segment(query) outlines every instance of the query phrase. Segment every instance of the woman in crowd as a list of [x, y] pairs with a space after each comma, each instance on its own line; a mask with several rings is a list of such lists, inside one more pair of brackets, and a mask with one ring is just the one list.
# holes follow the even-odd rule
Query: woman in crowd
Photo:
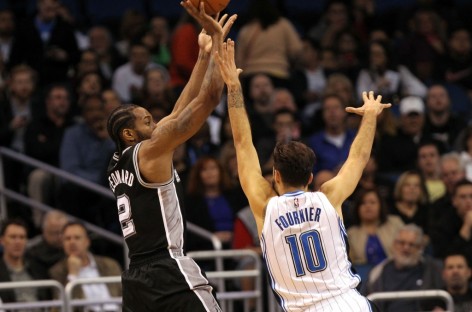
[[353, 208], [353, 222], [351, 227], [347, 231], [349, 240], [350, 250], [350, 256], [353, 264], [361, 264], [376, 265], [387, 257], [392, 255], [393, 238], [398, 229], [404, 225], [403, 221], [397, 216], [388, 214], [388, 209], [385, 203], [376, 189], [360, 191], [354, 201]]

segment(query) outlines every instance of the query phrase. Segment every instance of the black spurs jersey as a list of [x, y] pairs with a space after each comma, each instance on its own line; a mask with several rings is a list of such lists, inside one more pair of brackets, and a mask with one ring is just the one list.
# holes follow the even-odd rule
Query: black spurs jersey
[[168, 182], [160, 184], [145, 182], [140, 175], [137, 156], [141, 143], [124, 150], [121, 156], [115, 153], [108, 168], [108, 179], [110, 187], [117, 200], [118, 215], [126, 242], [128, 246], [130, 259], [143, 256], [167, 249], [183, 252], [185, 225], [183, 216], [182, 195], [180, 180], [175, 169], [173, 177]]

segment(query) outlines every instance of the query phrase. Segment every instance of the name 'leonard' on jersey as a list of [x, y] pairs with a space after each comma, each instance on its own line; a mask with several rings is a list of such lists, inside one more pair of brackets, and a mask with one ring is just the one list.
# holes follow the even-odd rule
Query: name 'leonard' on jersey
[[128, 246], [130, 259], [136, 256], [141, 256], [165, 249], [182, 250], [183, 248], [185, 227], [183, 215], [181, 182], [174, 169], [174, 176], [168, 181], [162, 184], [148, 183], [141, 177], [138, 165], [137, 156], [141, 143], [124, 150], [121, 156], [115, 153], [108, 169], [108, 182], [117, 200], [118, 215], [124, 237]]

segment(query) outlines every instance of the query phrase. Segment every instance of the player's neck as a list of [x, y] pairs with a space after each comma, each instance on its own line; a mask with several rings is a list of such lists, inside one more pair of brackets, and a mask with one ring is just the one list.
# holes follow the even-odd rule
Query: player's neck
[[301, 191], [305, 192], [307, 191], [307, 187], [303, 187], [299, 186], [297, 187], [289, 186], [279, 185], [280, 194], [283, 195], [281, 194], [293, 193]]

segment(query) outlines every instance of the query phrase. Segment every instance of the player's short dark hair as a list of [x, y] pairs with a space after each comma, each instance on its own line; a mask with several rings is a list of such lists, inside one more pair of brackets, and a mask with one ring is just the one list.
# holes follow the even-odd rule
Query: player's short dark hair
[[14, 225], [19, 226], [24, 228], [27, 234], [28, 234], [28, 229], [27, 225], [25, 221], [19, 218], [10, 218], [12, 219], [7, 219], [2, 222], [1, 225], [0, 232], [0, 236], [4, 236], [5, 233], [7, 228], [11, 225]]
[[125, 104], [120, 106], [119, 106], [112, 111], [108, 119], [107, 124], [107, 130], [110, 136], [115, 143], [118, 153], [121, 154], [125, 147], [125, 145], [121, 138], [120, 133], [124, 128], [133, 128], [135, 120], [134, 110], [140, 106], [133, 104]]
[[291, 141], [287, 142], [278, 142], [273, 152], [274, 164], [274, 168], [279, 171], [285, 184], [292, 186], [304, 186], [308, 184], [310, 177], [312, 173], [316, 158], [313, 150], [301, 142], [295, 141]]

